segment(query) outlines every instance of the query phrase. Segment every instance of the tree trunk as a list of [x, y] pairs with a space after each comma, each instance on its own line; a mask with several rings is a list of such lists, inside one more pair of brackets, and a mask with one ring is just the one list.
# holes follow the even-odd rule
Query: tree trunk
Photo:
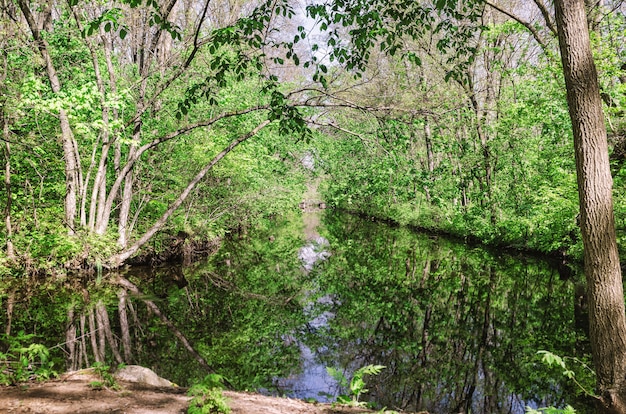
[[66, 337], [67, 366], [67, 371], [73, 371], [77, 370], [79, 362], [76, 356], [76, 329], [75, 322], [74, 307], [70, 306], [68, 310], [67, 316]]
[[[100, 156], [94, 180], [90, 202], [88, 227], [90, 231], [94, 231], [96, 221], [98, 208], [102, 208], [106, 198], [106, 185], [107, 163], [109, 151], [111, 147], [110, 118], [110, 109], [106, 101], [107, 95], [105, 83], [100, 70], [98, 58], [96, 50], [90, 42], [86, 41], [89, 47], [92, 58], [92, 64], [94, 68], [94, 74], [96, 78], [96, 82], [100, 95], [101, 114], [103, 123], [105, 127], [101, 133], [102, 139], [102, 143]], [[110, 52], [108, 49], [108, 42], [104, 40], [103, 45], [107, 59], [110, 59]], [[101, 38], [105, 39], [105, 33], [101, 26], [100, 31]], [[111, 85], [112, 93], [116, 93], [115, 88]], [[76, 17], [77, 25], [80, 20]]]
[[84, 361], [84, 367], [90, 367], [89, 359], [87, 351], [87, 347], [86, 338], [88, 334], [86, 330], [86, 317], [85, 312], [82, 312], [80, 318], [80, 332], [81, 332], [79, 345], [80, 349], [80, 353], [82, 354], [82, 358]]
[[430, 122], [428, 116], [424, 116], [424, 135], [428, 168], [429, 175], [428, 176], [428, 183], [424, 187], [426, 198], [429, 203], [431, 202], [430, 185], [432, 184], [434, 168], [434, 156], [432, 148], [432, 135], [430, 126]]
[[5, 333], [6, 337], [10, 337], [11, 333], [11, 327], [12, 321], [13, 309], [15, 302], [15, 292], [13, 289], [9, 294], [7, 301], [7, 320], [4, 334]]
[[[125, 178], [120, 207], [120, 211], [118, 219], [118, 246], [126, 249], [128, 241], [128, 224], [133, 193], [134, 175], [132, 169], [126, 176]], [[131, 149], [131, 155], [136, 151], [136, 147], [133, 143]]]
[[[136, 110], [133, 123], [134, 125], [133, 136], [127, 159], [129, 161], [134, 159], [141, 141], [142, 129], [143, 124], [142, 117], [147, 108], [146, 103], [146, 93], [148, 86], [148, 79], [152, 63], [152, 59], [156, 58], [158, 61], [158, 45], [163, 33], [163, 28], [159, 27], [151, 36], [149, 29], [147, 32], [141, 31], [140, 52], [140, 58], [138, 66], [139, 72], [142, 78], [136, 105]], [[120, 206], [120, 211], [118, 219], [118, 245], [122, 248], [127, 248], [130, 230], [128, 225], [130, 216], [131, 204], [133, 196], [134, 176], [132, 168], [126, 175]], [[177, 0], [169, 0], [161, 9], [161, 13], [166, 20], [168, 20]], [[147, 46], [147, 50], [143, 49]]]
[[[134, 178], [134, 173], [132, 167], [125, 177], [120, 206], [120, 211], [118, 219], [118, 245], [122, 248], [126, 248], [129, 236], [129, 230], [128, 225], [133, 194]], [[130, 146], [127, 158], [127, 163], [136, 158], [139, 145], [141, 141], [142, 127], [142, 115], [145, 109], [144, 104], [147, 85], [147, 77], [144, 76], [141, 84], [135, 117], [132, 142]]]
[[126, 310], [127, 296], [126, 290], [122, 289], [118, 292], [119, 301], [118, 310], [120, 322], [122, 341], [124, 357], [124, 362], [128, 364], [132, 363], [131, 340], [127, 312]]
[[[8, 61], [7, 52], [5, 48], [2, 55], [2, 71], [0, 74], [0, 105], [2, 108], [0, 115], [0, 121], [2, 125], [2, 135], [4, 142], [5, 167], [4, 182], [6, 193], [6, 201], [4, 213], [4, 217], [6, 232], [6, 252], [8, 260], [15, 260], [14, 246], [12, 241], [13, 233], [11, 218], [12, 198], [11, 175], [11, 150], [9, 138], [9, 117], [6, 108], [6, 79], [8, 75]], [[7, 16], [2, 16], [3, 20]], [[3, 50], [5, 45], [3, 41]], [[2, 6], [6, 6], [3, 2]]]
[[97, 340], [97, 330], [93, 308], [89, 308], [88, 313], [89, 332], [89, 336], [90, 342], [94, 356], [95, 362], [103, 362], [104, 360], [103, 356], [100, 354], [98, 345]]
[[[113, 42], [109, 36], [101, 33], [101, 37], [103, 41], [104, 56], [109, 78], [109, 86], [111, 94], [117, 95], [117, 83], [115, 71], [112, 58]], [[107, 196], [106, 191], [106, 180], [103, 180], [102, 185], [102, 189], [99, 190], [97, 204], [98, 206], [96, 214], [95, 225], [91, 228], [92, 230], [101, 225], [101, 223], [105, 215], [104, 211], [106, 207], [106, 200]], [[109, 137], [110, 142], [115, 142], [113, 160], [115, 175], [119, 174], [120, 170], [121, 156], [121, 145], [116, 132], [116, 135]], [[119, 120], [119, 113], [117, 107], [112, 107], [112, 120], [115, 121]]]
[[[120, 364], [124, 362], [119, 351], [117, 344], [114, 337], [110, 326], [108, 312], [103, 302], [99, 301], [96, 306], [96, 312], [98, 316], [99, 324], [99, 328], [102, 332], [108, 343], [116, 361]], [[106, 354], [103, 352], [104, 356]]]
[[5, 140], [5, 173], [4, 182], [6, 193], [6, 200], [4, 217], [6, 232], [6, 253], [9, 260], [15, 260], [15, 252], [12, 239], [13, 235], [13, 230], [11, 218], [12, 197], [11, 180], [10, 145], [8, 139], [8, 124], [5, 120], [3, 127]]
[[626, 321], [622, 280], [616, 240], [612, 195], [612, 179], [610, 171], [606, 130], [595, 66], [591, 50], [584, 0], [556, 0], [555, 5], [559, 38], [570, 116], [572, 122], [576, 160], [582, 236], [584, 248], [585, 271], [589, 303], [590, 339], [597, 380], [597, 393], [600, 397], [599, 411], [606, 413], [626, 413]]
[[101, 314], [98, 312], [96, 307], [89, 309], [90, 325], [91, 325], [92, 320], [95, 316], [95, 323], [90, 328], [92, 335], [92, 344], [95, 358], [97, 362], [104, 362], [106, 354], [105, 355], [106, 343], [105, 336], [102, 328], [103, 324], [101, 320]]
[[[80, 183], [79, 176], [79, 158], [76, 150], [77, 146], [71, 129], [68, 115], [64, 109], [59, 109], [59, 117], [61, 132], [62, 144], [64, 155], [66, 183], [65, 208], [65, 223], [68, 229], [68, 233], [72, 236], [75, 232], [75, 221], [77, 210], [77, 195]], [[61, 85], [55, 68], [48, 50], [48, 45], [45, 39], [41, 35], [40, 31], [26, 0], [18, 0], [18, 4], [27, 22], [40, 53], [45, 63], [48, 77], [52, 91], [57, 95], [61, 90]]]

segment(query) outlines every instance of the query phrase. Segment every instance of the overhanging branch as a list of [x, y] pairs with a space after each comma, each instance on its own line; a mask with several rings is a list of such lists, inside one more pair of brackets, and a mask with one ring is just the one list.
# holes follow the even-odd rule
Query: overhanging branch
[[116, 268], [122, 265], [124, 261], [131, 257], [134, 254], [154, 236], [166, 223], [171, 216], [185, 200], [196, 186], [212, 168], [216, 164], [236, 147], [243, 142], [255, 135], [262, 129], [271, 123], [269, 120], [265, 120], [252, 130], [246, 134], [234, 140], [223, 150], [212, 159], [193, 179], [174, 202], [170, 206], [166, 211], [145, 234], [131, 246], [119, 253], [109, 258], [108, 263], [109, 267]]

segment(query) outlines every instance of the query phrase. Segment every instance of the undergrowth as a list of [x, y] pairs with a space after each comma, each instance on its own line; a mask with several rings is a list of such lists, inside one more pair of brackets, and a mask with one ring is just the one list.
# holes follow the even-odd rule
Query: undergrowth
[[193, 397], [190, 403], [187, 413], [190, 414], [230, 414], [230, 409], [225, 398], [222, 393], [224, 386], [224, 379], [221, 375], [215, 374], [209, 374], [199, 383], [194, 385], [189, 389], [188, 394]]

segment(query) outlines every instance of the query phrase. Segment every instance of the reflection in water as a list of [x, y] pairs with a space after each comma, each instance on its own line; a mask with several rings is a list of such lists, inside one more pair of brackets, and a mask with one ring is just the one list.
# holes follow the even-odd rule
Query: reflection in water
[[[579, 274], [565, 280], [546, 262], [521, 256], [515, 257], [358, 219], [348, 215], [326, 211], [317, 235], [314, 217], [307, 219], [305, 241], [300, 220], [271, 222], [269, 226], [225, 240], [221, 249], [204, 263], [123, 274], [145, 293], [141, 298], [101, 284], [87, 283], [82, 294], [43, 291], [27, 301], [16, 298], [12, 321], [13, 331], [38, 332], [29, 342], [43, 342], [50, 348], [73, 337], [77, 347], [72, 366], [92, 365], [94, 352], [113, 367], [120, 357], [145, 366], [183, 386], [207, 375], [167, 326], [144, 305], [151, 300], [187, 338], [212, 368], [240, 389], [266, 389], [300, 397], [323, 399], [318, 393], [338, 394], [337, 385], [326, 373], [326, 366], [346, 372], [346, 377], [363, 365], [376, 364], [387, 366], [380, 375], [366, 379], [370, 391], [364, 398], [388, 408], [437, 413], [519, 413], [529, 406], [572, 404], [582, 414], [587, 406], [558, 370], [545, 369], [535, 354], [539, 349], [588, 360]], [[576, 376], [593, 390], [593, 383], [580, 371]], [[106, 338], [99, 327], [108, 325], [111, 336]], [[108, 341], [121, 347], [115, 356]]]
[[[298, 341], [301, 354], [302, 369], [300, 373], [284, 378], [275, 379], [277, 388], [291, 397], [302, 399], [313, 399], [323, 402], [334, 400], [339, 391], [336, 381], [328, 374], [324, 365], [316, 359], [313, 351], [303, 342]], [[306, 245], [301, 248], [298, 255], [304, 270], [307, 274], [319, 263], [329, 258], [331, 254], [328, 250], [329, 244], [325, 238], [318, 235], [312, 240], [308, 241]], [[314, 330], [326, 326], [329, 313], [323, 313], [313, 316], [311, 310], [315, 304], [311, 303], [305, 309], [305, 314], [309, 316], [312, 320], [306, 324], [306, 330]], [[316, 299], [315, 303], [329, 303], [330, 299], [323, 296]], [[309, 291], [306, 296], [311, 297], [313, 291]], [[317, 229], [309, 229], [310, 232]]]
[[546, 263], [534, 259], [493, 254], [483, 249], [471, 248], [442, 239], [415, 234], [405, 229], [393, 229], [353, 217], [331, 213], [326, 215], [325, 228], [333, 255], [311, 272], [320, 288], [318, 297], [333, 297], [333, 301], [319, 301], [311, 297], [312, 313], [331, 315], [326, 324], [310, 331], [305, 340], [319, 362], [350, 373], [363, 365], [378, 364], [387, 366], [381, 375], [368, 379], [370, 400], [384, 406], [416, 411], [492, 413], [523, 412], [526, 404], [534, 407], [578, 402], [570, 388], [555, 386], [561, 374], [541, 367], [536, 356], [538, 350], [547, 349], [562, 355], [576, 355], [586, 342], [584, 334], [575, 330], [574, 311], [575, 283], [559, 279], [559, 273]]
[[326, 259], [330, 256], [330, 252], [327, 249], [329, 245], [328, 240], [320, 236], [318, 236], [314, 241], [310, 241], [305, 246], [301, 248], [298, 254], [298, 258], [302, 261], [305, 271], [309, 273], [317, 263]]

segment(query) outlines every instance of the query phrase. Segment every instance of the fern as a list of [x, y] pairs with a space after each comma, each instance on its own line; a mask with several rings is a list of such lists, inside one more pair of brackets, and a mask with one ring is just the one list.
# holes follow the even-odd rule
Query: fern
[[346, 405], [357, 406], [364, 406], [365, 404], [359, 401], [361, 394], [367, 392], [366, 385], [364, 378], [365, 375], [378, 375], [386, 367], [381, 365], [367, 365], [355, 371], [350, 381], [348, 381], [343, 372], [331, 367], [327, 367], [327, 371], [330, 376], [337, 381], [342, 388], [348, 388], [350, 392], [350, 395], [339, 395], [337, 398], [337, 403]]

